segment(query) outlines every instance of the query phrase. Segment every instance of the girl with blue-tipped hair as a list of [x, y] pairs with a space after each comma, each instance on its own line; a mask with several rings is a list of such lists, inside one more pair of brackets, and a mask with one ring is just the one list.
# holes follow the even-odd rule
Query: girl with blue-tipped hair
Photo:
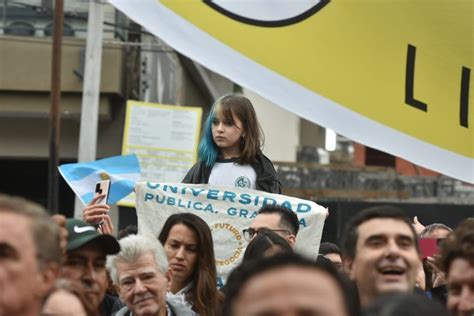
[[256, 113], [250, 100], [242, 95], [236, 94], [229, 94], [216, 100], [205, 123], [203, 134], [199, 147], [199, 161], [189, 170], [182, 183], [207, 184], [255, 189], [272, 193], [281, 193], [281, 184], [277, 177], [273, 164], [261, 151], [263, 140], [263, 133], [257, 119]]

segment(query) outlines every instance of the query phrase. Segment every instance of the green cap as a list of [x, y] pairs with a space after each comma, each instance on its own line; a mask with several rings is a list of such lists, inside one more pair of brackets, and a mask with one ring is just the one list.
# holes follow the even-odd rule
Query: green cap
[[67, 252], [69, 252], [77, 249], [88, 243], [93, 243], [99, 245], [107, 255], [117, 254], [120, 250], [120, 246], [117, 240], [113, 236], [106, 234], [99, 234], [95, 228], [81, 220], [72, 218], [66, 220], [66, 227], [68, 231], [68, 237]]

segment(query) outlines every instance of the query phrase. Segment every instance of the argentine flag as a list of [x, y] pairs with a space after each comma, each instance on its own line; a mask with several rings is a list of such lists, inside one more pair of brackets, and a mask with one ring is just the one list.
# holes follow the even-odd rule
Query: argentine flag
[[132, 192], [136, 182], [140, 181], [140, 168], [138, 159], [136, 155], [116, 156], [95, 161], [83, 163], [79, 163], [65, 164], [58, 167], [60, 173], [71, 188], [85, 205], [89, 204], [94, 195], [96, 183], [101, 180], [109, 179], [111, 183], [108, 199], [108, 204], [115, 204], [120, 200]]

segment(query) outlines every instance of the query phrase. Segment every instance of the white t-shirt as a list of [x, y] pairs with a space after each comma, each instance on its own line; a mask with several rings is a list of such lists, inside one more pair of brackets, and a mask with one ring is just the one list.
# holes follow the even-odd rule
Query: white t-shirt
[[248, 165], [242, 165], [235, 162], [235, 158], [231, 159], [218, 159], [212, 168], [208, 183], [214, 185], [234, 187], [256, 189], [256, 173], [252, 166]]

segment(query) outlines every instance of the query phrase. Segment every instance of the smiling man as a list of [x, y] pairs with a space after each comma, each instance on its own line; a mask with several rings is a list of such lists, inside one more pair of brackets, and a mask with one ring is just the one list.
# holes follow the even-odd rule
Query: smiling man
[[114, 254], [121, 250], [117, 241], [112, 235], [102, 235], [97, 232], [95, 228], [78, 219], [69, 219], [65, 222], [69, 234], [68, 239], [66, 259], [60, 273], [61, 278], [77, 281], [81, 285], [87, 299], [96, 311], [101, 315], [110, 315], [115, 301], [113, 297], [106, 295], [106, 290], [108, 285], [107, 272], [105, 267], [106, 255]]
[[388, 206], [379, 206], [363, 210], [351, 219], [346, 226], [343, 244], [344, 266], [350, 277], [356, 283], [359, 293], [361, 306], [366, 307], [382, 294], [397, 292], [408, 292], [414, 290], [417, 269], [421, 263], [418, 250], [416, 234], [409, 220], [399, 208]]
[[188, 316], [196, 314], [179, 302], [166, 301], [166, 293], [170, 286], [171, 274], [171, 270], [168, 270], [168, 263], [166, 255], [160, 242], [155, 239], [150, 239], [143, 236], [136, 235], [132, 235], [120, 240], [121, 251], [117, 255], [108, 257], [107, 266], [112, 280], [118, 287], [120, 297], [125, 302], [126, 306], [119, 311], [115, 316]]

